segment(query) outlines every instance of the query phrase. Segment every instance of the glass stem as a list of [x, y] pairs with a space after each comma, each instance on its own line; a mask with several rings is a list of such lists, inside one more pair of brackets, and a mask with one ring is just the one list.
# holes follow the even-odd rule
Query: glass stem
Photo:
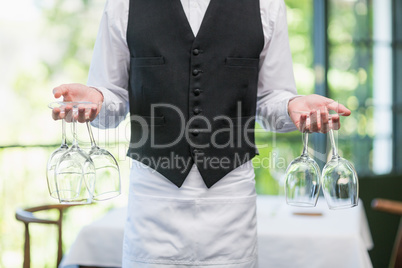
[[64, 119], [60, 120], [62, 121], [62, 142], [61, 147], [65, 147], [67, 146], [66, 133], [66, 124]]
[[302, 135], [303, 143], [303, 147], [302, 156], [307, 156], [308, 154], [308, 132], [303, 132]]
[[93, 134], [92, 129], [89, 122], [87, 121], [86, 123], [88, 131], [90, 138], [91, 143], [91, 147], [97, 147]]
[[338, 155], [337, 148], [335, 143], [334, 134], [332, 129], [329, 130], [329, 135], [332, 149], [332, 153], [333, 157], [337, 157]]
[[73, 108], [73, 116], [72, 120], [73, 134], [73, 140], [72, 145], [75, 147], [79, 146], [78, 145], [77, 132], [76, 128], [76, 124], [77, 124], [74, 116], [77, 112], [77, 108]]

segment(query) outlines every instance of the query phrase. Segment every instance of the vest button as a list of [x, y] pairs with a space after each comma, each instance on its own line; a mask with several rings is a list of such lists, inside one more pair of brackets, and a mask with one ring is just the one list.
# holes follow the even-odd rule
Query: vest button
[[200, 95], [201, 91], [199, 88], [197, 88], [193, 90], [195, 96], [196, 94], [196, 96]]
[[197, 54], [198, 56], [200, 52], [199, 49], [194, 49], [193, 51], [193, 55], [197, 56]]
[[195, 115], [197, 115], [201, 113], [203, 111], [199, 108], [194, 108], [193, 111]]
[[196, 69], [195, 68], [192, 72], [193, 76], [197, 76], [200, 72], [200, 70]]

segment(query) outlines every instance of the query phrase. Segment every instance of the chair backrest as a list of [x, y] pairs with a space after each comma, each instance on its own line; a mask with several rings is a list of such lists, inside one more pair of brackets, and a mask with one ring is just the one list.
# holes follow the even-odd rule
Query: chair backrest
[[[23, 209], [17, 209], [16, 214], [16, 219], [23, 222], [25, 226], [25, 232], [24, 255], [24, 259], [23, 268], [30, 268], [30, 243], [29, 224], [31, 223], [48, 224], [52, 224], [57, 225], [58, 229], [58, 245], [57, 268], [63, 256], [62, 247], [62, 225], [63, 213], [65, 209], [72, 206], [77, 206], [74, 204], [55, 204], [51, 205], [46, 205]], [[58, 219], [54, 220], [50, 219], [39, 218], [34, 215], [35, 212], [49, 210], [53, 209], [57, 209], [59, 211], [59, 215]]]
[[[384, 212], [397, 215], [402, 217], [402, 202], [395, 201], [386, 199], [374, 199], [371, 205], [372, 205], [373, 209]], [[397, 268], [402, 268], [402, 220], [399, 225], [399, 229], [395, 241], [393, 251], [391, 256], [390, 267]], [[384, 228], [388, 228], [385, 225]]]

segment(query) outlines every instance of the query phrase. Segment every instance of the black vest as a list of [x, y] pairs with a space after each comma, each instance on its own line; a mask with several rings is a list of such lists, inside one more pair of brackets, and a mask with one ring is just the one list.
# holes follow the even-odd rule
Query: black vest
[[127, 33], [128, 46], [131, 54], [129, 94], [131, 121], [131, 138], [128, 156], [141, 162], [157, 171], [180, 188], [194, 163], [196, 164], [207, 187], [210, 187], [232, 170], [255, 156], [254, 129], [258, 76], [259, 56], [264, 44], [263, 32], [260, 13], [259, 0], [211, 0], [198, 33], [195, 38], [179, 0], [130, 0], [129, 19]]

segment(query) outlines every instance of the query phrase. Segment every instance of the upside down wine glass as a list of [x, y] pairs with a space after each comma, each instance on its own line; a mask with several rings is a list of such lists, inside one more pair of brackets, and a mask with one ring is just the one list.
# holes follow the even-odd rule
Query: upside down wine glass
[[286, 170], [285, 181], [285, 191], [287, 204], [295, 206], [310, 207], [314, 207], [316, 204], [318, 199], [320, 187], [320, 179], [321, 175], [319, 167], [315, 160], [308, 156], [308, 132], [302, 132], [303, 144], [303, 150], [302, 155], [292, 161]]
[[[61, 146], [52, 153], [48, 160], [47, 165], [46, 173], [47, 181], [48, 188], [50, 196], [58, 200], [58, 196], [55, 178], [55, 169], [58, 162], [61, 156], [68, 150], [68, 146], [66, 142], [66, 124], [64, 119], [60, 121], [62, 121], [62, 142]], [[53, 109], [55, 105], [59, 105], [55, 103], [52, 103], [48, 106]]]
[[337, 209], [350, 208], [358, 205], [359, 188], [358, 183], [358, 177], [354, 167], [349, 161], [339, 156], [335, 142], [333, 130], [329, 129], [329, 134], [332, 150], [332, 157], [329, 162], [326, 163], [322, 172], [322, 184], [324, 196], [330, 209]]
[[95, 141], [91, 127], [89, 122], [86, 122], [87, 127], [91, 142], [91, 148], [89, 154], [95, 166], [96, 174], [96, 180], [93, 199], [96, 201], [100, 201], [110, 199], [118, 196], [121, 192], [121, 186], [120, 173], [118, 164], [116, 160], [110, 152], [104, 149], [98, 147]]
[[84, 102], [66, 102], [62, 105], [71, 105], [73, 109], [72, 123], [73, 129], [73, 140], [72, 145], [60, 158], [56, 166], [55, 173], [55, 179], [58, 196], [60, 203], [87, 204], [92, 202], [94, 188], [96, 175], [95, 172], [95, 167], [93, 162], [89, 155], [78, 146], [76, 127], [76, 121], [75, 117], [80, 105], [85, 107], [91, 103]]

